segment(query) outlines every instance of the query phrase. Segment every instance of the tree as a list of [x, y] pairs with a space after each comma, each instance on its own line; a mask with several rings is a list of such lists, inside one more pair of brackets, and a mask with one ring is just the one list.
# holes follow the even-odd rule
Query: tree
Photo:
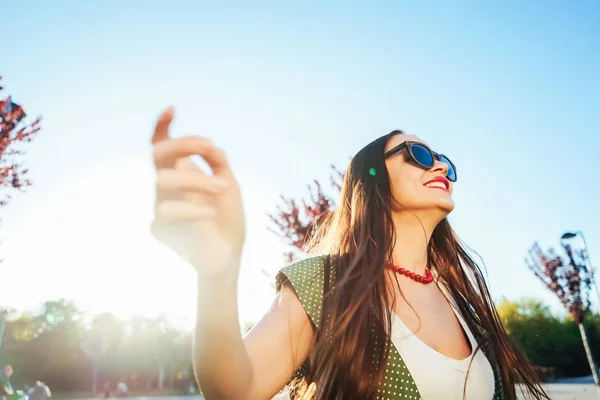
[[120, 347], [114, 347], [118, 354], [113, 358], [116, 360], [111, 369], [115, 370], [123, 365], [123, 354], [128, 354], [128, 371], [121, 371], [130, 375], [135, 374], [136, 378], [136, 384], [150, 389], [155, 382], [159, 389], [163, 389], [166, 378], [168, 388], [173, 388], [177, 375], [186, 375], [187, 367], [192, 361], [192, 338], [191, 331], [183, 331], [177, 330], [165, 314], [154, 318], [139, 316], [132, 318], [128, 325], [128, 332]]
[[133, 391], [147, 393], [160, 385], [161, 379], [172, 389], [177, 383], [189, 387], [190, 383], [189, 367], [192, 363], [192, 331], [176, 329], [174, 324], [163, 315], [155, 318], [137, 317], [124, 321], [109, 313], [104, 313], [94, 316], [86, 316], [71, 302], [63, 300], [45, 302], [38, 312], [25, 312], [20, 314], [8, 309], [5, 344], [0, 355], [0, 364], [9, 363], [15, 367], [15, 383], [18, 388], [41, 379], [56, 392], [80, 390], [90, 391], [96, 378], [99, 387], [106, 383], [126, 382]]
[[[268, 215], [273, 225], [269, 229], [287, 242], [293, 248], [284, 255], [286, 262], [290, 263], [302, 253], [304, 246], [310, 239], [314, 233], [319, 222], [324, 221], [334, 208], [335, 203], [331, 197], [325, 194], [319, 181], [315, 179], [312, 183], [308, 185], [309, 199], [301, 199], [300, 202], [282, 195], [281, 198], [283, 205], [277, 207], [276, 213]], [[344, 174], [331, 164], [332, 173], [330, 176], [330, 184], [335, 191], [340, 192]]]
[[[85, 337], [80, 343], [80, 347], [86, 354], [93, 365], [92, 373], [91, 390], [93, 394], [97, 392], [100, 373], [105, 367], [114, 368], [109, 350], [119, 346], [124, 336], [124, 326], [123, 322], [111, 313], [103, 313], [96, 316], [91, 323], [91, 327], [87, 332]], [[123, 363], [119, 367], [123, 368]]]
[[556, 250], [552, 248], [544, 252], [536, 241], [529, 250], [526, 260], [527, 265], [549, 290], [556, 295], [578, 327], [594, 380], [596, 385], [600, 384], [596, 367], [589, 342], [583, 322], [585, 315], [589, 312], [592, 277], [592, 272], [587, 269], [585, 254], [581, 251], [576, 251], [568, 244], [562, 243], [563, 255], [558, 254]]
[[[40, 117], [30, 124], [23, 123], [26, 117], [23, 107], [13, 102], [11, 96], [2, 99], [2, 92], [0, 95], [0, 206], [4, 206], [10, 198], [9, 189], [20, 190], [32, 183], [25, 178], [27, 171], [22, 164], [17, 161], [22, 152], [19, 148], [20, 143], [31, 141], [40, 129]], [[0, 311], [0, 345], [2, 345], [6, 327], [6, 314]], [[1, 84], [2, 76], [0, 76], [0, 93], [4, 88]]]
[[72, 386], [85, 377], [85, 359], [78, 347], [84, 332], [82, 324], [82, 314], [72, 302], [62, 300], [45, 302], [37, 313], [10, 314], [7, 323], [5, 343], [2, 350], [2, 361], [11, 364], [15, 367], [15, 379], [22, 384], [34, 382], [40, 380], [51, 384], [54, 390]]
[[572, 321], [564, 321], [554, 316], [546, 305], [537, 299], [525, 298], [518, 301], [503, 300], [496, 307], [505, 329], [511, 338], [520, 344], [530, 360], [538, 366], [538, 370], [547, 378], [553, 378], [559, 376], [580, 376], [586, 372], [580, 367], [585, 364], [586, 355], [580, 343], [580, 339], [576, 326], [574, 330]]
[[[0, 98], [0, 206], [5, 205], [10, 198], [9, 189], [21, 190], [32, 183], [26, 178], [27, 170], [17, 159], [23, 154], [21, 147], [22, 143], [30, 142], [40, 130], [40, 118], [35, 119], [32, 123], [25, 123], [26, 114], [22, 106], [14, 102], [11, 96], [4, 98]], [[4, 90], [3, 86], [0, 86], [0, 92]], [[0, 82], [2, 78], [0, 75]]]

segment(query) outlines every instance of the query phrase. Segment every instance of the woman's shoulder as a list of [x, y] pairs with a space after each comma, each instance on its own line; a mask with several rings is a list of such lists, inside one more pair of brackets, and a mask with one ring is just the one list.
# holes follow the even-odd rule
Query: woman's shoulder
[[322, 308], [323, 295], [324, 291], [324, 275], [327, 257], [323, 256], [317, 256], [300, 260], [280, 269], [276, 277], [276, 289], [277, 293], [287, 281], [292, 286], [305, 310], [315, 324], [318, 325]]
[[296, 261], [280, 269], [278, 275], [283, 275], [290, 279], [296, 278], [305, 281], [313, 280], [319, 277], [323, 277], [325, 266], [326, 256], [315, 256]]

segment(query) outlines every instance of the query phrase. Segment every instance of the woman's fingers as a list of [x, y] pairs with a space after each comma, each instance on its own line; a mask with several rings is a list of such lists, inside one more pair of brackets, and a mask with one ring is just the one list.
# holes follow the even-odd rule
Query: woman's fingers
[[203, 173], [203, 172], [199, 166], [189, 157], [185, 157], [185, 158], [178, 159], [175, 164], [175, 169], [180, 170], [196, 171], [199, 172]]
[[217, 176], [210, 176], [198, 171], [186, 169], [172, 169], [166, 168], [164, 169], [159, 169], [157, 175], [157, 186], [159, 190], [174, 191], [208, 193], [218, 194], [222, 192], [230, 186], [229, 182], [222, 178]]
[[159, 117], [155, 126], [155, 129], [152, 138], [152, 145], [160, 141], [163, 141], [169, 138], [169, 128], [171, 121], [172, 123], [173, 115], [174, 111], [172, 107], [167, 108]]
[[153, 147], [153, 153], [155, 164], [157, 169], [164, 168], [173, 168], [178, 160], [195, 155], [201, 156], [207, 163], [215, 175], [227, 178], [233, 177], [232, 176], [227, 158], [222, 150], [216, 148], [209, 139], [196, 136], [187, 137], [164, 140], [156, 142]]
[[156, 214], [162, 218], [160, 219], [175, 221], [193, 221], [205, 219], [212, 217], [216, 213], [214, 208], [206, 205], [194, 203], [188, 201], [176, 200], [166, 200], [161, 202], [157, 205]]
[[159, 141], [154, 144], [153, 149], [153, 156], [157, 168], [173, 167], [177, 161], [177, 160], [194, 155], [198, 155], [202, 156], [206, 153], [209, 152], [212, 147], [211, 140], [197, 136], [189, 136], [187, 137], [177, 138]]
[[192, 136], [180, 138], [170, 138], [169, 133], [169, 128], [172, 121], [174, 112], [173, 108], [169, 107], [159, 116], [152, 136], [153, 152], [154, 161], [157, 169], [162, 168], [172, 168], [178, 160], [194, 155], [201, 156], [208, 164], [215, 175], [220, 176], [231, 179], [232, 175], [228, 161], [223, 151], [214, 147], [209, 139], [196, 136]]

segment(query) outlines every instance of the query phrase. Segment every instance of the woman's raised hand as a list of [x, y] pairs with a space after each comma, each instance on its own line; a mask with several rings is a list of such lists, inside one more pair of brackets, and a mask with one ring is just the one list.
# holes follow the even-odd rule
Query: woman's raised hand
[[[239, 186], [231, 170], [224, 152], [214, 146], [210, 139], [198, 136], [190, 136], [179, 138], [170, 138], [169, 127], [173, 117], [173, 108], [168, 108], [158, 119], [152, 139], [154, 161], [157, 173], [155, 215], [152, 224], [152, 231], [156, 238], [190, 262], [200, 274], [212, 276], [237, 276], [245, 236], [245, 222]], [[211, 167], [212, 175], [204, 172], [190, 157], [199, 156]]]

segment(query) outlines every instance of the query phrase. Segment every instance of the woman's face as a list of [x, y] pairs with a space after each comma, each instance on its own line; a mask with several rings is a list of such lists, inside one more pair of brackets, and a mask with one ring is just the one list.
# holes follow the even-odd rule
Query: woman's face
[[[433, 167], [429, 170], [425, 170], [413, 161], [406, 149], [386, 159], [386, 165], [389, 175], [391, 192], [393, 200], [392, 209], [396, 211], [404, 210], [417, 211], [441, 211], [445, 213], [444, 217], [453, 210], [455, 205], [452, 198], [453, 184], [446, 179], [447, 171], [447, 165], [436, 160]], [[386, 152], [407, 140], [427, 144], [415, 136], [403, 134], [393, 136], [389, 139], [385, 149]]]

